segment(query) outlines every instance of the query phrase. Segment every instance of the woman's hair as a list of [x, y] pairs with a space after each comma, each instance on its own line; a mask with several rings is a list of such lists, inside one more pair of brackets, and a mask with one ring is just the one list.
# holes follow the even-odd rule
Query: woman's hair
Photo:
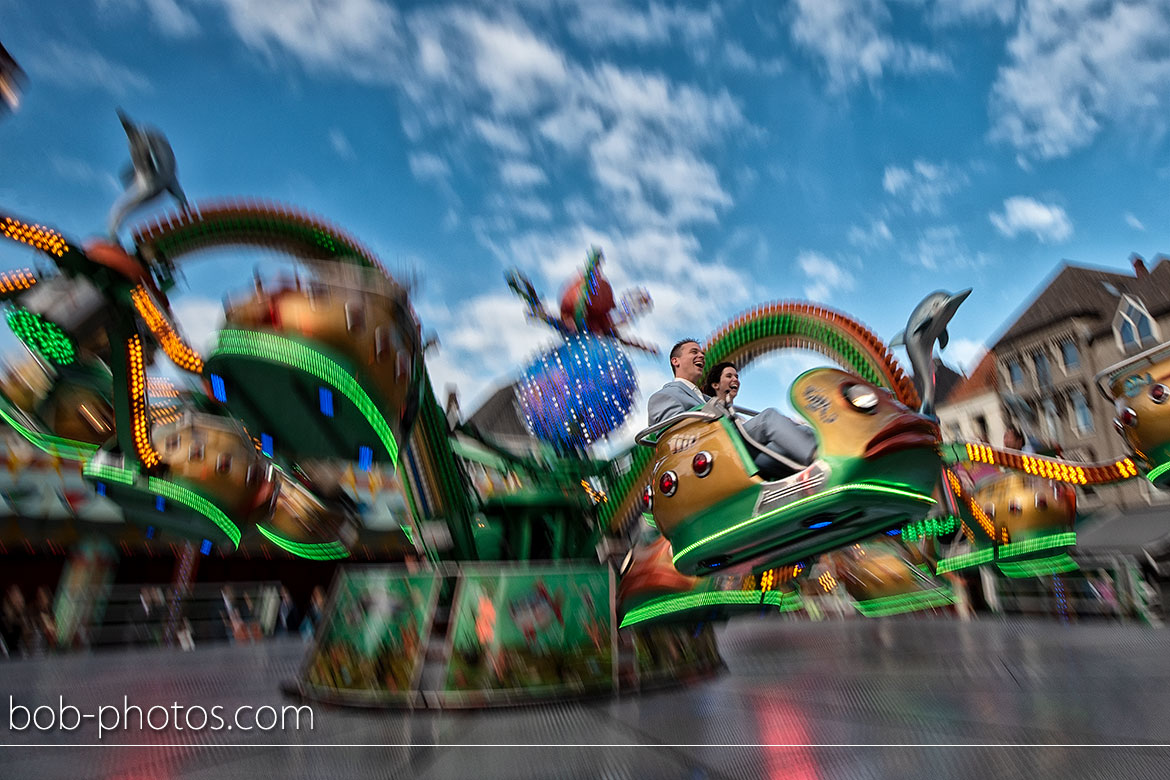
[[729, 367], [738, 370], [736, 365], [729, 361], [722, 361], [715, 364], [708, 372], [701, 389], [704, 394], [712, 397], [715, 393], [715, 386], [719, 381], [724, 370]]

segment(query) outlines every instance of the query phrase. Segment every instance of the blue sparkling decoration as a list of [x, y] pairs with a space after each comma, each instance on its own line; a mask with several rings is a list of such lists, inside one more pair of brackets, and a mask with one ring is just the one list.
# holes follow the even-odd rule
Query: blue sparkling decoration
[[582, 451], [620, 427], [632, 408], [637, 390], [637, 382], [631, 363], [617, 342], [610, 339], [582, 334], [568, 338], [564, 344], [537, 357], [525, 370], [519, 382], [517, 395], [527, 425], [533, 434], [562, 451]]

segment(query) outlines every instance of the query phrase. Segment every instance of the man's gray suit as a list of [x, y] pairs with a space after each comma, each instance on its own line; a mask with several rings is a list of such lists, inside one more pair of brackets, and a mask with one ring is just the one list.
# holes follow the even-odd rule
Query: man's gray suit
[[[765, 446], [800, 463], [809, 464], [814, 459], [816, 451], [816, 439], [811, 429], [800, 425], [770, 407], [744, 421], [743, 425], [751, 437]], [[649, 424], [653, 425], [679, 413], [695, 409], [710, 400], [685, 382], [673, 379], [648, 398], [648, 410]], [[754, 458], [757, 466], [770, 472], [775, 471], [779, 465], [771, 458], [759, 452]]]

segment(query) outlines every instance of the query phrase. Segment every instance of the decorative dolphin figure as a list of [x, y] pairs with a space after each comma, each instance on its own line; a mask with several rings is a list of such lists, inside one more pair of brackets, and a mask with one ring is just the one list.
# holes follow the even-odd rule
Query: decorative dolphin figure
[[915, 307], [908, 320], [906, 329], [895, 336], [890, 343], [891, 347], [902, 345], [906, 348], [914, 372], [913, 379], [921, 400], [920, 414], [934, 417], [935, 382], [933, 361], [935, 341], [942, 350], [947, 346], [949, 338], [946, 328], [959, 306], [971, 292], [969, 288], [954, 294], [940, 290], [929, 294]]
[[130, 213], [167, 191], [176, 199], [185, 211], [188, 207], [187, 199], [178, 181], [176, 163], [172, 148], [163, 134], [156, 129], [136, 124], [119, 109], [117, 113], [128, 137], [132, 165], [123, 171], [122, 178], [127, 189], [111, 209], [108, 224], [109, 233], [114, 240], [123, 222]]

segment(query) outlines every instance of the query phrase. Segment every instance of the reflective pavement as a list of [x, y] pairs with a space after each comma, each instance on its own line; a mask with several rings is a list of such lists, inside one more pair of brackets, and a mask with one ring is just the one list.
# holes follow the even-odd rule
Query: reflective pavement
[[[1131, 625], [984, 620], [970, 623], [904, 618], [823, 623], [753, 620], [733, 624], [720, 634], [727, 672], [682, 689], [563, 705], [469, 712], [361, 711], [314, 706], [314, 729], [116, 731], [103, 735], [100, 747], [63, 747], [99, 741], [93, 719], [71, 732], [12, 731], [12, 705], [68, 704], [94, 714], [100, 705], [153, 705], [195, 707], [286, 706], [278, 685], [295, 673], [306, 647], [296, 640], [276, 640], [260, 645], [204, 647], [190, 653], [149, 650], [0, 662], [0, 743], [47, 743], [62, 747], [0, 747], [0, 778], [245, 778], [594, 778], [946, 778], [1117, 778], [1170, 776], [1170, 750], [1156, 747], [1020, 747], [1030, 745], [1170, 744], [1170, 631]], [[760, 742], [815, 747], [757, 747]], [[320, 747], [372, 743], [380, 747]], [[550, 747], [499, 747], [511, 743]], [[956, 744], [988, 747], [935, 747]]]

